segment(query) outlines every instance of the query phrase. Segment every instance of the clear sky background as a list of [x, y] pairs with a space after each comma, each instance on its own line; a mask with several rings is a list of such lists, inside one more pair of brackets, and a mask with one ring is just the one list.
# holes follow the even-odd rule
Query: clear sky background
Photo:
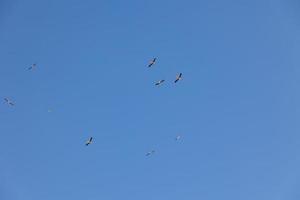
[[[205, 200], [300, 200], [300, 128], [299, 124], [300, 78], [300, 4], [298, 0], [151, 0], [75, 0], [71, 1], [61, 0], [42, 1], [38, 0], [0, 0], [0, 89], [1, 95], [0, 114], [0, 200], [100, 200], [142, 200]], [[156, 65], [148, 70], [147, 63], [154, 57], [158, 58]], [[174, 85], [173, 81], [179, 72], [183, 72], [183, 80]], [[7, 96], [17, 104], [11, 108], [3, 100]], [[94, 143], [87, 147], [83, 144], [90, 136], [94, 136]], [[155, 87], [154, 82], [160, 79], [167, 80], [161, 87]], [[27, 71], [28, 67], [35, 62], [39, 65], [35, 71]], [[153, 149], [157, 151], [152, 157], [146, 157], [145, 153]], [[182, 141], [173, 140], [180, 133]]]

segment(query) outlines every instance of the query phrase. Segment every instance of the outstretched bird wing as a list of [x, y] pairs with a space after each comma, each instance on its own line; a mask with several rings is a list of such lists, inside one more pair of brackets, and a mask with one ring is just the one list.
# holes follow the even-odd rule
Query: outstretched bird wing
[[5, 102], [10, 105], [13, 106], [14, 106], [14, 103], [7, 98], [4, 98]]
[[149, 63], [148, 67], [151, 67], [154, 63], [155, 65], [156, 59], [157, 58], [155, 58]]
[[160, 80], [154, 84], [157, 85], [157, 86], [163, 83], [165, 80]]
[[36, 63], [32, 64], [28, 69], [29, 70], [33, 70], [34, 67], [36, 67]]
[[182, 77], [182, 73], [181, 72], [178, 76], [177, 74], [176, 80], [173, 82], [177, 83]]
[[92, 143], [92, 141], [93, 137], [91, 137], [86, 141], [85, 145], [87, 146]]

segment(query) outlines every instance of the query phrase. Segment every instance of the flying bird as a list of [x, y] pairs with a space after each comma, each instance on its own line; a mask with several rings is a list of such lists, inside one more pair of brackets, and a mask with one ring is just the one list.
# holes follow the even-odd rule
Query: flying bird
[[35, 63], [33, 63], [28, 69], [28, 70], [32, 70], [36, 68], [37, 64]]
[[85, 145], [87, 146], [91, 144], [92, 143], [93, 137], [90, 137], [89, 140], [88, 139]]
[[155, 153], [155, 150], [153, 150], [148, 152], [147, 151], [146, 156], [149, 156]]
[[148, 66], [149, 68], [153, 66], [156, 62], [156, 59], [158, 58], [153, 58], [150, 62]]
[[177, 141], [181, 139], [181, 136], [179, 135], [177, 135], [175, 139]]
[[4, 98], [5, 101], [8, 105], [13, 106], [15, 105], [12, 101], [7, 98]]
[[165, 80], [164, 81], [163, 79], [158, 81], [154, 84], [157, 86], [161, 85]]
[[181, 73], [176, 76], [176, 80], [173, 82], [176, 83], [180, 80], [182, 79], [182, 73]]

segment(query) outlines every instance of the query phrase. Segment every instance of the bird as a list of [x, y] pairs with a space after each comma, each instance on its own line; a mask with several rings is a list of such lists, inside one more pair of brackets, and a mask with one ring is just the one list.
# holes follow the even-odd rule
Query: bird
[[181, 139], [181, 136], [179, 135], [177, 135], [175, 139], [177, 141]]
[[12, 101], [7, 98], [4, 98], [5, 101], [8, 105], [13, 106], [15, 105]]
[[156, 62], [156, 59], [158, 58], [153, 58], [150, 62], [148, 66], [149, 68], [153, 66]]
[[176, 83], [180, 80], [182, 79], [182, 73], [180, 73], [176, 76], [176, 80], [173, 82]]
[[165, 80], [164, 81], [163, 79], [158, 81], [154, 84], [157, 86], [161, 85]]
[[93, 139], [93, 137], [90, 137], [87, 141], [85, 145], [87, 146], [91, 144]]
[[147, 151], [146, 156], [149, 156], [155, 153], [155, 150], [153, 150], [148, 152]]
[[27, 69], [30, 70], [34, 70], [32, 69], [36, 68], [37, 64], [35, 63], [34, 63]]

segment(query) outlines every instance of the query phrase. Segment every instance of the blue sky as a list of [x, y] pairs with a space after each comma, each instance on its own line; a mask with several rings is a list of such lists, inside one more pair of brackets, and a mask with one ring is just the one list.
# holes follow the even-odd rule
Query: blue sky
[[[7, 200], [79, 200], [84, 199], [177, 200], [218, 200], [222, 199], [235, 200], [298, 200], [300, 196], [300, 148], [299, 121], [300, 49], [300, 3], [295, 0], [258, 0], [248, 1], [228, 0], [180, 1], [102, 0], [47, 1], [33, 0], [1, 0], [0, 5], [0, 84], [1, 98], [10, 97], [16, 104], [13, 108], [3, 102], [0, 107], [0, 199]], [[173, 82], [178, 72], [183, 72], [183, 79], [176, 86]], [[154, 57], [158, 58], [156, 65], [148, 70], [147, 63]], [[94, 143], [87, 147], [83, 144], [90, 136], [94, 136]], [[154, 82], [160, 79], [167, 80], [161, 87], [155, 87]], [[39, 65], [35, 71], [27, 71], [28, 67], [35, 62]], [[157, 151], [152, 157], [145, 157], [146, 153], [153, 149]], [[173, 139], [179, 134], [183, 137], [179, 142]]]

